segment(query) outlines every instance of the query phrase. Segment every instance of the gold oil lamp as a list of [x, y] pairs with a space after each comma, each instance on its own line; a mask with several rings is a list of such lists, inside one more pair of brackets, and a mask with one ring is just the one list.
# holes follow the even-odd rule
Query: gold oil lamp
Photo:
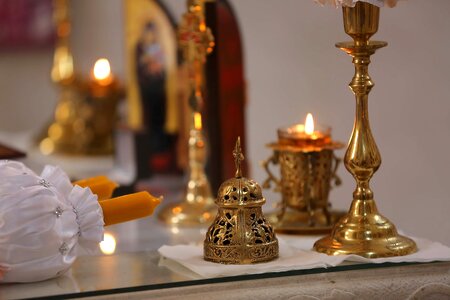
[[279, 253], [278, 241], [271, 226], [262, 213], [262, 207], [265, 202], [260, 186], [255, 181], [246, 178], [242, 176], [241, 167], [241, 162], [244, 158], [241, 150], [240, 141], [238, 137], [233, 154], [235, 159], [236, 169], [235, 177], [226, 181], [220, 186], [216, 200], [216, 203], [219, 207], [217, 215], [207, 232], [204, 244], [204, 259], [212, 262], [228, 264], [250, 264], [269, 261], [278, 257]]
[[41, 152], [47, 155], [55, 153], [64, 154], [97, 155], [113, 154], [113, 132], [116, 121], [116, 109], [118, 101], [124, 96], [123, 89], [116, 78], [112, 75], [109, 63], [106, 59], [99, 59], [94, 66], [90, 80], [84, 80], [75, 74], [73, 59], [69, 44], [71, 30], [69, 0], [54, 0], [54, 19], [56, 26], [57, 38], [51, 75], [53, 82], [57, 84], [60, 90], [59, 98], [54, 115], [54, 119], [44, 133], [39, 145]]
[[203, 131], [201, 110], [203, 105], [203, 68], [207, 55], [212, 52], [214, 45], [214, 39], [209, 28], [205, 24], [204, 0], [187, 0], [187, 6], [188, 10], [183, 16], [178, 33], [179, 43], [190, 74], [189, 78], [191, 89], [191, 95], [189, 101], [191, 112], [191, 127], [189, 132], [188, 151], [189, 179], [183, 199], [181, 202], [167, 206], [160, 212], [159, 217], [162, 221], [172, 225], [196, 225], [209, 223], [212, 220], [215, 209], [210, 184], [205, 172], [208, 146]]
[[356, 188], [353, 194], [353, 200], [349, 212], [335, 224], [331, 234], [317, 241], [314, 246], [315, 250], [329, 255], [354, 254], [370, 258], [398, 256], [414, 253], [417, 249], [416, 244], [409, 238], [399, 235], [394, 225], [378, 212], [369, 183], [372, 176], [377, 170], [381, 163], [381, 156], [371, 132], [368, 115], [368, 94], [374, 85], [368, 73], [368, 66], [370, 62], [370, 57], [378, 49], [386, 46], [387, 42], [377, 41], [370, 41], [370, 37], [377, 32], [379, 20], [379, 7], [363, 2], [357, 2], [355, 7], [343, 7], [343, 15], [345, 32], [353, 38], [353, 42], [345, 42], [337, 43], [336, 46], [352, 56], [355, 67], [355, 74], [349, 86], [356, 98], [356, 116], [353, 130], [345, 156], [344, 163], [348, 171], [352, 174], [356, 181]]
[[[334, 150], [342, 148], [344, 144], [331, 140], [331, 128], [321, 128], [315, 129], [312, 115], [308, 113], [305, 124], [298, 124], [278, 130], [278, 141], [267, 145], [274, 153], [261, 164], [269, 176], [263, 184], [263, 188], [271, 188], [271, 182], [275, 183], [275, 191], [281, 192], [281, 199], [277, 211], [269, 216], [277, 232], [296, 234], [321, 234], [330, 232], [333, 224], [342, 216], [343, 212], [332, 211], [328, 198], [332, 180], [338, 186], [341, 182], [336, 174], [340, 161], [334, 154]], [[281, 178], [277, 178], [270, 169], [270, 164], [279, 164], [280, 168]]]

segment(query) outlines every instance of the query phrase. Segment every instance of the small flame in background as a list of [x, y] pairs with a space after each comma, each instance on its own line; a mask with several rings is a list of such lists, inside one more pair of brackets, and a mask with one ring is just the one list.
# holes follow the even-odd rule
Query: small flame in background
[[200, 113], [199, 112], [195, 112], [194, 115], [194, 128], [197, 130], [201, 130], [202, 128], [202, 117]]
[[305, 122], [305, 133], [309, 135], [312, 135], [314, 132], [314, 121], [313, 117], [311, 113], [308, 113]]
[[111, 74], [111, 69], [109, 61], [105, 58], [101, 58], [97, 60], [94, 66], [93, 72], [95, 79], [100, 80], [104, 80], [108, 78]]

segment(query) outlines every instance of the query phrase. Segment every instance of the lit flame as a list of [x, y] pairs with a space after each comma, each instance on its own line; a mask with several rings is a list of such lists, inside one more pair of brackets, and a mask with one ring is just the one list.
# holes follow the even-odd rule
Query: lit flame
[[199, 28], [201, 32], [205, 32], [206, 30], [206, 25], [203, 21], [202, 24], [201, 22]]
[[194, 115], [194, 128], [197, 130], [201, 130], [202, 128], [202, 118], [200, 113], [199, 112], [195, 112]]
[[107, 255], [113, 254], [115, 251], [116, 245], [116, 241], [115, 237], [111, 234], [110, 233], [106, 233], [105, 232], [103, 241], [99, 243], [102, 253], [103, 253]]
[[314, 121], [313, 117], [311, 113], [308, 113], [305, 122], [305, 133], [309, 135], [312, 135], [314, 132]]
[[106, 84], [110, 83], [111, 79], [111, 71], [110, 64], [108, 60], [104, 58], [102, 58], [97, 60], [94, 66], [93, 71], [94, 78], [100, 83]]

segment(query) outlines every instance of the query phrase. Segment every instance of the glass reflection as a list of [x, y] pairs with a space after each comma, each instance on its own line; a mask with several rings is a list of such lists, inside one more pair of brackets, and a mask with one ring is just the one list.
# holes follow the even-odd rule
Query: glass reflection
[[99, 245], [100, 249], [103, 254], [108, 255], [114, 254], [116, 247], [116, 239], [113, 234], [105, 232], [103, 241], [99, 243]]

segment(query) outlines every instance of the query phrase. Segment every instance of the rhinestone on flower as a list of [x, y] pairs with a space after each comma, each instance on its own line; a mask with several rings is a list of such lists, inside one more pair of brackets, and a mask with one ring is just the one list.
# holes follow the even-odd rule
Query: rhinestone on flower
[[44, 179], [40, 179], [38, 183], [43, 186], [47, 188], [51, 187], [50, 186], [50, 183]]
[[58, 219], [60, 216], [61, 216], [64, 210], [59, 206], [55, 209], [54, 213]]
[[79, 217], [78, 211], [74, 206], [72, 210], [75, 214], [76, 219], [75, 220], [78, 226], [78, 233], [77, 231], [78, 236], [81, 236], [81, 225]]
[[65, 255], [68, 251], [69, 250], [68, 246], [64, 241], [60, 247], [59, 248], [59, 252], [62, 254], [60, 255]]

